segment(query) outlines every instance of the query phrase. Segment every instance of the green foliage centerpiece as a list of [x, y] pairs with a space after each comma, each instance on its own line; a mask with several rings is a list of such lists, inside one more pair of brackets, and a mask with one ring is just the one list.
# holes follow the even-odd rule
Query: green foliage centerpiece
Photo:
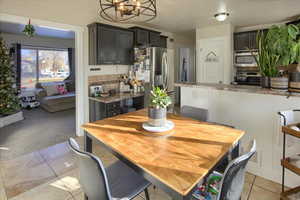
[[148, 123], [152, 126], [158, 127], [162, 127], [166, 125], [167, 108], [172, 102], [172, 101], [166, 90], [159, 87], [153, 87], [150, 94], [150, 102], [148, 114], [149, 119]]
[[3, 38], [0, 35], [0, 98], [0, 117], [5, 116], [16, 113], [16, 112], [20, 111], [20, 106], [19, 99], [17, 95], [17, 92], [15, 80], [15, 74], [11, 60], [8, 50], [5, 45]]

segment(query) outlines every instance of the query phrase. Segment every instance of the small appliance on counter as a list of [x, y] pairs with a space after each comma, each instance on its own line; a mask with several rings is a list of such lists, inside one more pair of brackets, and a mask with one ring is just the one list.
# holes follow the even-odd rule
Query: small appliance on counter
[[91, 86], [90, 87], [90, 96], [93, 97], [99, 97], [102, 92], [103, 94], [103, 89], [102, 85], [93, 85]]
[[253, 52], [248, 51], [240, 52], [237, 51], [236, 53], [235, 51], [234, 62], [235, 67], [257, 67], [257, 64], [255, 58], [254, 59], [253, 55], [257, 55], [259, 53], [255, 51]]
[[236, 74], [235, 78], [235, 82], [240, 85], [260, 85], [261, 76], [259, 72], [251, 71], [237, 71]]
[[241, 85], [254, 85], [258, 86], [260, 85], [261, 77], [256, 61], [254, 57], [254, 56], [258, 54], [257, 50], [253, 52], [247, 51], [238, 51], [234, 53], [234, 58], [235, 76], [234, 74], [236, 84]]

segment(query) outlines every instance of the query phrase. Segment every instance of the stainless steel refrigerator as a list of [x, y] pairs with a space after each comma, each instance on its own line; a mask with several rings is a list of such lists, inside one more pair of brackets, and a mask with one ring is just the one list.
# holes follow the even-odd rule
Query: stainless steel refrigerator
[[144, 84], [145, 90], [145, 106], [148, 106], [149, 102], [149, 98], [150, 90], [151, 90], [153, 86], [158, 86], [167, 89], [167, 90], [170, 94], [174, 91], [169, 91], [170, 81], [169, 83], [170, 77], [170, 72], [168, 64], [168, 53], [166, 48], [154, 47], [149, 47], [147, 48], [141, 49], [137, 49], [136, 52], [136, 60], [139, 60], [140, 65], [141, 65], [144, 70], [148, 71], [150, 76], [149, 81]]

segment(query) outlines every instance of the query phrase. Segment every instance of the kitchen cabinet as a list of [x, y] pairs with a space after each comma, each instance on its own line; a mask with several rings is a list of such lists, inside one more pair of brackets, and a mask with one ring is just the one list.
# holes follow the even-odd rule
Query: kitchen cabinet
[[134, 33], [130, 30], [112, 26], [98, 23], [94, 23], [88, 26], [89, 30], [89, 65], [101, 65], [120, 64], [129, 65], [133, 64], [133, 57], [134, 37]]
[[160, 36], [160, 47], [165, 48], [167, 48], [167, 38], [169, 37], [165, 36]]
[[134, 45], [133, 47], [134, 41], [134, 33], [131, 31], [127, 31], [121, 30], [116, 32], [117, 36], [117, 49], [116, 47], [117, 54], [117, 62], [121, 63], [119, 64], [131, 65], [134, 61], [134, 50], [133, 52]]
[[[124, 111], [126, 106], [124, 108], [124, 101], [122, 108], [121, 105], [122, 105], [121, 101], [123, 101], [126, 99], [119, 100], [112, 102], [99, 101], [92, 98], [90, 98], [89, 101], [89, 121], [91, 122], [95, 121], [100, 120], [118, 115], [125, 112]], [[132, 108], [134, 108], [137, 110], [139, 110], [144, 108], [144, 95], [141, 96], [133, 97], [132, 96], [133, 103]]]
[[257, 31], [251, 31], [253, 32], [249, 32], [249, 49], [258, 49], [258, 46], [256, 41], [257, 35]]
[[[253, 31], [237, 33], [234, 34], [234, 50], [237, 51], [241, 51], [249, 49], [258, 49], [258, 45], [256, 40], [259, 30], [254, 30], [256, 31]], [[263, 29], [262, 31], [266, 34], [268, 30], [269, 29]]]
[[149, 31], [146, 29], [145, 29], [138, 27], [131, 27], [133, 28], [129, 28], [134, 31], [134, 40], [135, 40], [134, 42], [136, 46], [144, 45], [148, 45], [149, 43]]
[[250, 37], [249, 32], [241, 32], [243, 33], [238, 33], [234, 34], [234, 50], [247, 50], [247, 48], [250, 48]]
[[98, 36], [97, 40], [98, 52], [99, 56], [97, 58], [97, 64], [115, 64], [119, 62], [117, 56], [117, 51], [116, 44], [117, 46], [116, 39], [116, 30], [112, 28], [108, 27], [99, 26], [97, 27], [98, 31]]
[[155, 31], [146, 29], [139, 27], [131, 27], [130, 29], [134, 31], [134, 44], [137, 46], [145, 46], [160, 47], [161, 45], [161, 43], [160, 32]]
[[89, 105], [90, 109], [89, 114], [90, 122], [91, 122], [104, 119], [106, 118], [115, 116], [121, 114], [120, 101], [115, 102], [111, 103], [104, 103], [93, 100], [89, 100]]
[[160, 42], [160, 33], [158, 32], [149, 31], [149, 42], [150, 46], [155, 47], [160, 47], [161, 43]]

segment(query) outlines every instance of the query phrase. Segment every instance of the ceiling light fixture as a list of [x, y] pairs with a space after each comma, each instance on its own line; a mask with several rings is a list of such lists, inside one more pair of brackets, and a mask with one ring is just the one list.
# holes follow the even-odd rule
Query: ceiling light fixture
[[229, 13], [225, 12], [221, 12], [223, 13], [218, 13], [213, 16], [215, 17], [217, 21], [225, 21], [229, 15]]
[[157, 15], [156, 0], [99, 0], [100, 6], [99, 15], [104, 19], [111, 22], [128, 23], [137, 22], [146, 22], [151, 20], [155, 18]]

